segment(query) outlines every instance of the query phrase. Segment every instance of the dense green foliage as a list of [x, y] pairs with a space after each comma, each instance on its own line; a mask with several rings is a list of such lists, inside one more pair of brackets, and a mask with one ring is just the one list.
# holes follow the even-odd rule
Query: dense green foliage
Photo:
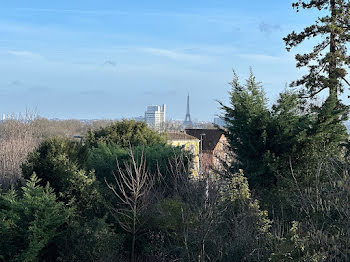
[[42, 142], [38, 149], [29, 155], [26, 163], [24, 163], [22, 168], [24, 177], [27, 179], [34, 173], [40, 178], [43, 185], [49, 182], [51, 187], [52, 187], [60, 199], [63, 200], [66, 204], [74, 206], [81, 215], [85, 217], [96, 215], [101, 207], [101, 197], [99, 193], [96, 189], [96, 181], [94, 172], [90, 172], [78, 167], [79, 144], [66, 138], [53, 137]]
[[158, 133], [147, 127], [146, 123], [142, 122], [137, 122], [133, 120], [125, 120], [118, 122], [116, 122], [106, 127], [99, 129], [95, 131], [90, 130], [87, 135], [85, 140], [88, 147], [97, 147], [99, 142], [109, 143], [112, 142], [124, 148], [131, 146], [145, 145], [149, 145], [166, 143], [166, 138], [158, 134]]
[[[120, 202], [108, 188], [105, 182], [114, 183], [114, 175], [118, 174], [117, 160], [122, 170], [129, 161], [129, 152], [131, 148], [136, 160], [143, 154], [147, 164], [147, 168], [154, 177], [154, 196], [158, 199], [168, 196], [177, 195], [179, 180], [188, 182], [188, 167], [191, 156], [178, 147], [172, 147], [165, 144], [164, 137], [145, 127], [144, 123], [136, 123], [132, 121], [123, 121], [96, 131], [92, 131], [84, 144], [62, 137], [54, 137], [44, 140], [34, 152], [30, 153], [27, 160], [22, 166], [23, 176], [28, 179], [35, 172], [40, 179], [40, 184], [44, 185], [49, 182], [59, 200], [64, 202], [67, 207], [72, 211], [70, 219], [66, 225], [65, 233], [61, 237], [55, 248], [56, 255], [68, 261], [89, 261], [99, 259], [112, 259], [118, 257], [128, 256], [129, 252], [127, 248], [123, 251], [122, 247], [127, 245], [130, 240], [129, 236], [120, 226], [117, 220], [112, 216], [111, 209], [117, 208]], [[185, 173], [175, 175], [173, 164], [181, 162], [182, 166], [177, 166], [176, 171], [182, 171]], [[90, 137], [98, 138], [95, 146], [91, 142]], [[134, 134], [135, 129], [140, 135]], [[147, 217], [147, 214], [139, 214]], [[129, 137], [131, 141], [126, 142]]]
[[[133, 150], [137, 160], [143, 154], [150, 172], [157, 175], [156, 184], [159, 190], [165, 191], [169, 195], [173, 194], [176, 190], [176, 184], [177, 182], [172, 169], [175, 162], [180, 158], [184, 161], [183, 166], [185, 170], [192, 157], [189, 153], [183, 152], [181, 148], [162, 144], [156, 144], [152, 145], [142, 145], [134, 147]], [[117, 172], [116, 160], [123, 168], [125, 161], [129, 160], [128, 149], [122, 147], [114, 143], [98, 143], [97, 147], [92, 148], [89, 152], [87, 162], [87, 166], [88, 170], [94, 170], [97, 180], [103, 183], [105, 179], [109, 182], [113, 182], [113, 173]]]
[[[226, 122], [227, 134], [231, 150], [235, 153], [231, 167], [232, 172], [239, 169], [244, 169], [250, 185], [261, 202], [262, 206], [268, 210], [271, 218], [275, 221], [272, 228], [275, 233], [276, 252], [272, 253], [271, 258], [275, 261], [330, 261], [344, 261], [348, 259], [349, 255], [345, 247], [348, 226], [346, 221], [347, 206], [340, 202], [350, 197], [346, 186], [348, 179], [348, 174], [346, 154], [346, 145], [348, 137], [344, 122], [347, 118], [347, 107], [339, 105], [337, 99], [332, 96], [328, 97], [320, 107], [307, 106], [307, 101], [291, 90], [287, 90], [281, 94], [278, 102], [268, 109], [263, 90], [252, 74], [244, 86], [240, 84], [236, 75], [232, 83], [231, 100], [231, 106], [222, 105]], [[280, 228], [289, 229], [289, 233], [279, 232]], [[321, 241], [315, 242], [316, 238]]]
[[254, 187], [258, 186], [265, 187], [276, 182], [265, 160], [269, 151], [267, 136], [267, 129], [271, 115], [266, 105], [267, 101], [264, 93], [260, 84], [256, 82], [255, 78], [252, 73], [250, 77], [247, 81], [245, 87], [239, 83], [238, 76], [235, 74], [233, 81], [231, 82], [232, 90], [230, 94], [231, 103], [231, 107], [222, 105], [225, 112], [225, 119], [228, 131], [231, 135], [228, 136], [229, 142], [233, 152], [235, 152], [235, 157], [237, 165], [233, 168], [237, 169], [242, 169], [247, 172], [250, 185]]
[[298, 171], [303, 170], [302, 180], [306, 184], [312, 182], [313, 178], [307, 175], [314, 171], [320, 157], [333, 158], [343, 157], [344, 153], [343, 147], [347, 139], [347, 132], [343, 123], [347, 118], [347, 108], [338, 106], [335, 98], [329, 97], [321, 107], [307, 106], [305, 99], [299, 97], [297, 93], [292, 90], [287, 90], [281, 94], [276, 104], [270, 109], [266, 106], [267, 101], [262, 87], [255, 79], [252, 72], [245, 85], [241, 85], [236, 74], [231, 84], [232, 88], [230, 106], [226, 106], [221, 103], [224, 113], [227, 135], [231, 149], [235, 155], [230, 169], [234, 170], [243, 169], [252, 188], [258, 195], [267, 197], [271, 194], [281, 193], [289, 195], [286, 191], [294, 182], [290, 175], [291, 166]]
[[17, 192], [13, 189], [5, 193], [0, 193], [0, 261], [41, 261], [45, 258], [49, 258], [54, 259], [58, 256], [57, 251], [56, 241], [61, 235], [65, 233], [68, 221], [72, 213], [71, 209], [66, 207], [62, 202], [58, 201], [55, 194], [48, 184], [44, 187], [39, 185], [40, 180], [34, 173], [22, 189]]

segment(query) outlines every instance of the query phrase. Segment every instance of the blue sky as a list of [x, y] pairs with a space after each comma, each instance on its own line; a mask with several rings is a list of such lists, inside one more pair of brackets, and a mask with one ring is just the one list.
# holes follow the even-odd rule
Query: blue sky
[[270, 102], [274, 102], [287, 83], [301, 76], [304, 71], [295, 69], [294, 54], [298, 51], [307, 50], [312, 45], [306, 44], [290, 53], [286, 52], [282, 38], [293, 30], [299, 30], [314, 21], [315, 14], [307, 12], [297, 14], [291, 7], [292, 0], [247, 1], [231, 0], [160, 0], [156, 1], [80, 0], [41, 1], [37, 0], [2, 1], [0, 12], [0, 98], [0, 112], [23, 112], [26, 108], [35, 109], [43, 116], [51, 118], [122, 118], [142, 115], [147, 105], [167, 103], [167, 117], [173, 119], [184, 119], [187, 93], [191, 96], [191, 114], [194, 119], [211, 121], [215, 115], [220, 113], [216, 99], [227, 101], [229, 88], [228, 82], [232, 79], [232, 69], [236, 70], [243, 80], [248, 74], [251, 65], [258, 80], [263, 83]]

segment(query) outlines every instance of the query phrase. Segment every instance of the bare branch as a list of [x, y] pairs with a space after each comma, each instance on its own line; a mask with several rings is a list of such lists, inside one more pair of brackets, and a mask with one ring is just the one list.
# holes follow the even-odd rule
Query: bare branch
[[121, 168], [117, 159], [117, 170], [118, 174], [113, 173], [114, 179], [119, 192], [117, 192], [116, 188], [105, 181], [108, 187], [117, 197], [119, 199], [118, 208], [111, 208], [113, 215], [124, 230], [132, 235], [131, 254], [131, 261], [134, 262], [135, 250], [135, 243], [138, 233], [141, 229], [144, 223], [139, 218], [148, 205], [148, 196], [154, 184], [154, 176], [151, 176], [147, 168], [146, 161], [144, 158], [144, 151], [141, 152], [139, 162], [135, 159], [134, 152], [130, 144], [129, 147], [129, 161], [124, 162], [125, 169]]

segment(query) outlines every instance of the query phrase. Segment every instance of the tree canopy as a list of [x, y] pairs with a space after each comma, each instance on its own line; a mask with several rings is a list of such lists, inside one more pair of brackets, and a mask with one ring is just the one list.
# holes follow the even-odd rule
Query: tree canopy
[[322, 17], [319, 17], [314, 24], [307, 27], [299, 33], [294, 31], [284, 38], [286, 45], [288, 51], [302, 43], [305, 40], [312, 38], [320, 39], [320, 42], [316, 44], [311, 52], [303, 54], [296, 54], [297, 68], [303, 67], [307, 67], [309, 72], [300, 79], [292, 83], [293, 86], [303, 86], [302, 94], [313, 97], [325, 89], [329, 89], [329, 95], [337, 96], [344, 91], [344, 82], [348, 85], [350, 84], [346, 79], [347, 72], [346, 70], [349, 66], [350, 58], [347, 52], [347, 45], [350, 40], [350, 2], [347, 0], [300, 0], [292, 4], [298, 13], [300, 9], [316, 9], [326, 14]]
[[147, 127], [146, 123], [142, 122], [138, 122], [133, 120], [123, 120], [114, 123], [106, 127], [99, 129], [95, 131], [90, 130], [87, 135], [85, 140], [87, 147], [97, 147], [99, 142], [110, 143], [114, 143], [124, 148], [128, 148], [129, 146], [148, 145], [166, 143], [166, 138], [162, 135], [151, 129]]

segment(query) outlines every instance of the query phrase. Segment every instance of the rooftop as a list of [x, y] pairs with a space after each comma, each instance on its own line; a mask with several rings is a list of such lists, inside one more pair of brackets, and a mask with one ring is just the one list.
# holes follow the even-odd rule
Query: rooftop
[[185, 129], [185, 132], [189, 135], [195, 137], [200, 140], [202, 134], [203, 143], [202, 150], [205, 151], [213, 151], [216, 146], [218, 143], [221, 137], [224, 133], [224, 131], [217, 129]]
[[190, 135], [183, 132], [169, 132], [168, 134], [167, 132], [168, 138], [168, 140], [199, 140], [199, 139], [195, 137]]

